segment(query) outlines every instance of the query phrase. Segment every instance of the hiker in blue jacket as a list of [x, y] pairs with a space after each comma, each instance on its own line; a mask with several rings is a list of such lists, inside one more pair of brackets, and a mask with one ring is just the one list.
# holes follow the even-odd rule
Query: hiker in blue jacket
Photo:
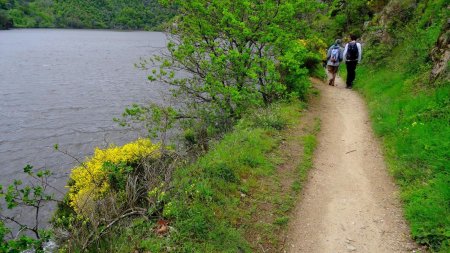
[[353, 82], [355, 78], [356, 74], [355, 72], [357, 64], [360, 63], [362, 54], [362, 49], [361, 44], [356, 41], [357, 40], [357, 36], [352, 34], [351, 36], [350, 34], [351, 42], [347, 43], [345, 47], [343, 55], [344, 55], [344, 59], [346, 63], [347, 73], [346, 88], [351, 89], [353, 86]]
[[341, 61], [343, 60], [343, 49], [341, 45], [342, 43], [341, 39], [337, 39], [333, 45], [328, 49], [327, 56], [327, 69], [330, 75], [329, 85], [334, 86], [335, 80], [336, 75]]

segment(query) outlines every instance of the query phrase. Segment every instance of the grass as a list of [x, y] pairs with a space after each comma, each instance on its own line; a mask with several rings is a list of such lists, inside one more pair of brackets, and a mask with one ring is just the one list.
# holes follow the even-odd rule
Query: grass
[[[448, 1], [441, 0], [419, 2], [413, 19], [404, 24], [393, 33], [399, 44], [380, 57], [378, 61], [371, 65], [357, 67], [356, 88], [364, 95], [368, 104], [374, 130], [382, 138], [389, 168], [397, 183], [401, 188], [401, 194], [404, 204], [404, 214], [410, 225], [412, 236], [418, 243], [426, 245], [434, 252], [450, 252], [450, 81], [443, 79], [431, 82], [429, 76], [432, 66], [430, 51], [434, 47], [441, 32], [445, 31], [448, 13]], [[380, 56], [380, 48], [390, 48], [390, 45], [379, 45], [373, 48], [365, 48], [366, 56], [375, 55]]]
[[382, 138], [390, 170], [401, 188], [405, 211], [405, 217], [409, 221], [412, 234], [416, 241], [429, 246], [435, 252], [449, 252], [450, 248], [450, 90], [449, 83], [436, 88], [425, 88], [415, 83], [419, 75], [412, 75], [402, 68], [383, 67], [373, 70], [366, 66], [358, 69], [358, 77], [357, 87], [364, 95], [368, 102], [374, 130]]
[[[208, 153], [201, 157], [193, 164], [182, 167], [175, 172], [172, 189], [164, 199], [163, 218], [170, 222], [170, 232], [163, 236], [155, 234], [156, 220], [135, 219], [131, 223], [118, 226], [112, 234], [91, 251], [102, 252], [252, 252], [258, 251], [277, 252], [283, 247], [283, 235], [289, 220], [289, 212], [294, 207], [297, 196], [307, 172], [311, 166], [312, 154], [316, 144], [315, 137], [320, 125], [317, 121], [306, 131], [294, 131], [301, 123], [300, 118], [303, 105], [295, 103], [273, 105], [269, 108], [255, 110], [240, 121], [233, 131], [225, 135], [223, 139], [214, 144]], [[297, 147], [298, 154], [293, 160], [285, 147]]]

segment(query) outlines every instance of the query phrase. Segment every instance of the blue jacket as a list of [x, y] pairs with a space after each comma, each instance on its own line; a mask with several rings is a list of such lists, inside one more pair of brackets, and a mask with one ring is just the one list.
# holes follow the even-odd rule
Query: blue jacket
[[[327, 56], [327, 65], [334, 66], [339, 66], [340, 63], [343, 59], [343, 53], [344, 49], [341, 47], [335, 44], [328, 49]], [[339, 57], [338, 61], [334, 62], [331, 61], [331, 51], [336, 47], [340, 48], [339, 49]]]

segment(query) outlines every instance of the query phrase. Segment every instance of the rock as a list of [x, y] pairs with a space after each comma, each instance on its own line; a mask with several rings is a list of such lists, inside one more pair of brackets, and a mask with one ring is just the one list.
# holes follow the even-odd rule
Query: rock
[[356, 247], [355, 247], [352, 245], [347, 245], [347, 250], [350, 252], [356, 251], [357, 250]]
[[450, 59], [450, 23], [447, 23], [439, 37], [434, 48], [431, 50], [430, 55], [434, 65], [430, 74], [430, 79], [434, 81], [441, 76], [447, 79], [450, 75], [446, 70], [447, 70], [448, 63]]

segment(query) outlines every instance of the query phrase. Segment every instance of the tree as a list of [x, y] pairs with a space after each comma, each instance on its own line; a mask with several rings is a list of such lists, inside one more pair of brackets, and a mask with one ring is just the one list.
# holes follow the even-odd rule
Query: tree
[[7, 12], [1, 9], [0, 10], [0, 29], [8, 29], [12, 27], [12, 22], [7, 14]]
[[[149, 79], [167, 84], [172, 88], [172, 95], [185, 103], [179, 114], [200, 122], [208, 127], [227, 127], [249, 107], [267, 104], [286, 96], [290, 91], [283, 81], [290, 72], [284, 69], [283, 59], [290, 50], [306, 51], [305, 46], [295, 41], [300, 37], [307, 37], [309, 33], [308, 22], [309, 12], [320, 5], [315, 1], [273, 0], [264, 1], [252, 0], [239, 1], [235, 0], [215, 0], [211, 1], [199, 0], [183, 1], [182, 0], [163, 1], [164, 3], [178, 6], [179, 15], [167, 29], [170, 35], [170, 41], [168, 45], [168, 55], [154, 57], [151, 62], [144, 63], [142, 67], [147, 67], [150, 63], [157, 64]], [[290, 62], [306, 69], [301, 58], [296, 62]], [[307, 76], [307, 69], [302, 75]], [[296, 86], [305, 89], [307, 86]]]

